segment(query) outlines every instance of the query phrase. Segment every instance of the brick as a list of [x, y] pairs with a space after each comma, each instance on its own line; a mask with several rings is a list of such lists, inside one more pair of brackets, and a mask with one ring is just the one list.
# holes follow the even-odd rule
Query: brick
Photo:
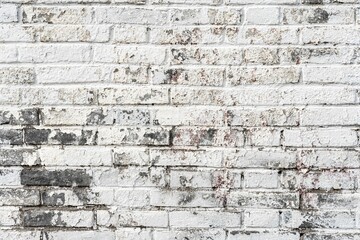
[[356, 66], [343, 66], [339, 67], [335, 66], [316, 66], [312, 67], [308, 66], [308, 67], [303, 68], [303, 81], [307, 83], [315, 83], [328, 84], [332, 83], [337, 84], [357, 84], [359, 75], [359, 68]]
[[198, 168], [192, 171], [188, 169], [184, 169], [170, 170], [169, 176], [170, 182], [170, 187], [175, 189], [180, 188], [221, 188], [222, 186], [227, 180], [224, 172], [211, 169], [202, 169]]
[[42, 124], [52, 126], [69, 125], [111, 125], [115, 124], [128, 125], [150, 125], [150, 111], [146, 109], [106, 108], [58, 108], [53, 107], [49, 108], [42, 108], [42, 117], [43, 115]]
[[197, 48], [191, 47], [193, 48], [170, 48], [170, 58], [171, 64], [176, 65], [194, 64], [227, 65], [238, 65], [242, 63], [243, 59], [242, 55], [243, 49], [238, 48], [222, 47], [223, 48], [207, 47]]
[[151, 79], [154, 84], [167, 84], [178, 85], [211, 86], [222, 86], [224, 82], [225, 77], [225, 69], [221, 68], [172, 68], [168, 69], [160, 68], [154, 68], [154, 66], [151, 70]]
[[346, 168], [359, 168], [360, 163], [355, 160], [359, 158], [359, 151], [349, 150], [318, 150], [312, 149], [314, 150], [301, 150], [299, 157], [299, 162], [302, 166], [306, 168], [324, 169], [328, 169], [335, 168], [333, 169], [341, 168], [339, 169]]
[[84, 24], [91, 23], [91, 9], [84, 7], [54, 7], [48, 6], [40, 7], [28, 5], [22, 7], [22, 17], [23, 23], [38, 23], [61, 24]]
[[63, 211], [51, 210], [25, 210], [23, 214], [24, 214], [23, 220], [24, 222], [24, 226], [29, 227], [70, 227], [74, 228], [85, 227], [92, 227], [93, 223], [93, 211], [69, 211], [61, 210]]
[[14, 168], [4, 167], [6, 168], [1, 167], [0, 170], [0, 186], [19, 186], [20, 184], [20, 175], [21, 169], [13, 167]]
[[236, 207], [259, 208], [266, 208], [275, 209], [288, 208], [295, 209], [299, 207], [299, 197], [297, 193], [270, 192], [251, 192], [237, 191], [233, 191], [229, 193], [227, 205], [231, 207]]
[[40, 204], [40, 195], [38, 190], [30, 189], [8, 188], [10, 189], [1, 188], [0, 193], [0, 206], [36, 206]]
[[109, 104], [125, 104], [136, 105], [157, 104], [165, 104], [169, 102], [168, 95], [168, 88], [130, 88], [132, 89], [122, 87], [123, 88], [105, 88], [99, 89], [99, 103], [104, 105]]
[[282, 64], [297, 64], [295, 65], [302, 64], [342, 64], [359, 63], [359, 57], [358, 48], [346, 47], [320, 47], [316, 48], [312, 46], [304, 47], [303, 48], [297, 47], [289, 47], [280, 49], [280, 56]]
[[184, 150], [178, 149], [180, 150], [171, 149], [165, 150], [167, 149], [151, 149], [151, 161], [154, 165], [158, 165], [160, 166], [164, 165], [171, 166], [200, 166], [219, 167], [221, 166], [222, 158], [222, 152], [214, 150]]
[[336, 208], [338, 210], [350, 210], [358, 208], [359, 204], [359, 198], [360, 196], [356, 193], [306, 193], [303, 197], [304, 200], [302, 208], [307, 209], [312, 209], [316, 210], [323, 209], [332, 210]]
[[296, 166], [297, 158], [296, 152], [291, 150], [287, 151], [276, 149], [258, 149], [241, 149], [224, 152], [224, 162], [227, 167], [242, 168], [293, 168]]
[[213, 8], [195, 8], [191, 9], [174, 9], [171, 14], [170, 18], [170, 22], [176, 25], [203, 25], [207, 24], [218, 25], [225, 24], [232, 25], [236, 25], [241, 23], [242, 13], [242, 9], [226, 9], [222, 10]]
[[309, 233], [304, 235], [304, 240], [324, 240], [326, 239], [331, 240], [340, 239], [347, 240], [359, 238], [359, 236], [360, 235], [351, 233], [349, 234], [345, 234], [347, 233], [341, 234], [336, 234], [332, 233], [328, 234], [324, 233], [320, 234], [313, 234]]
[[0, 68], [0, 83], [5, 84], [31, 84], [35, 83], [35, 72], [33, 68], [29, 68], [25, 67], [24, 68], [20, 67], [2, 67], [4, 68]]
[[35, 239], [37, 239], [41, 237], [41, 231], [29, 231], [7, 230], [1, 230], [0, 233], [0, 237], [4, 239], [8, 239], [12, 238], [28, 240]]
[[24, 140], [26, 144], [33, 145], [47, 145], [45, 144], [54, 145], [96, 145], [97, 141], [97, 131], [93, 130], [77, 129], [68, 128], [70, 129], [50, 129], [46, 128], [46, 129], [42, 128], [34, 129], [36, 128], [31, 129], [25, 129], [24, 134]]
[[113, 156], [113, 164], [116, 166], [138, 165], [150, 165], [155, 160], [150, 160], [149, 151], [148, 149], [142, 148], [141, 149], [137, 148], [132, 148], [126, 147], [128, 148], [116, 148], [112, 150]]
[[138, 66], [130, 65], [128, 66], [118, 66], [114, 68], [112, 72], [111, 81], [118, 83], [131, 84], [144, 84], [149, 83], [149, 80], [148, 67], [142, 66]]
[[295, 232], [287, 232], [267, 231], [269, 230], [263, 231], [253, 231], [255, 230], [247, 231], [241, 231], [233, 230], [229, 232], [229, 235], [228, 240], [234, 240], [240, 238], [245, 240], [258, 239], [279, 240], [295, 240], [299, 239], [299, 233]]
[[123, 228], [115, 231], [116, 239], [119, 240], [151, 240], [152, 236], [152, 234], [151, 230], [140, 228]]
[[256, 4], [276, 5], [281, 4], [287, 4], [292, 5], [297, 3], [297, 1], [295, 0], [227, 0], [226, 2], [227, 4], [236, 5]]
[[179, 207], [183, 208], [194, 207], [219, 207], [223, 206], [223, 197], [226, 193], [218, 192], [215, 193], [211, 191], [190, 190], [176, 191], [178, 190], [164, 191], [150, 191], [150, 205], [157, 207]]
[[76, 186], [81, 186], [85, 187], [90, 185], [92, 178], [88, 171], [80, 169], [49, 170], [45, 169], [25, 169], [21, 171], [20, 177], [21, 179], [21, 184], [27, 186], [63, 186], [67, 187]]
[[189, 230], [155, 230], [153, 234], [155, 239], [161, 240], [181, 238], [186, 239], [186, 238], [191, 239], [204, 239], [208, 238], [209, 239], [213, 238], [219, 240], [225, 240], [226, 236], [226, 235], [225, 231], [218, 229], [208, 229], [204, 230], [200, 229], [193, 229]]
[[49, 166], [108, 166], [112, 164], [112, 158], [110, 149], [99, 149], [78, 147], [72, 148], [64, 148], [62, 149], [50, 147], [44, 147], [40, 149], [39, 148], [38, 152], [40, 159], [42, 165]]
[[120, 206], [124, 208], [147, 208], [150, 204], [150, 191], [148, 190], [144, 190], [133, 188], [135, 189], [116, 189], [114, 195], [114, 201], [113, 205]]
[[298, 83], [300, 80], [300, 73], [299, 69], [292, 67], [231, 67], [226, 73], [226, 78], [227, 82], [230, 86], [251, 85], [279, 84]]
[[44, 206], [54, 206], [52, 207], [59, 206], [83, 206], [102, 205], [106, 204], [109, 205], [114, 203], [114, 191], [111, 189], [94, 189], [90, 190], [85, 188], [75, 188], [71, 190], [47, 190], [41, 191], [41, 205]]
[[165, 169], [160, 167], [142, 167], [126, 166], [128, 167], [114, 168], [99, 168], [93, 170], [93, 182], [94, 186], [120, 187], [131, 187], [135, 186], [144, 187], [160, 187], [165, 186]]
[[22, 145], [23, 143], [23, 135], [22, 130], [18, 129], [0, 129], [0, 145]]
[[158, 145], [160, 146], [165, 145], [169, 145], [169, 130], [162, 128], [147, 128], [133, 127], [129, 128], [119, 127], [113, 127], [111, 128], [99, 128], [97, 134], [98, 139], [97, 141], [99, 145], [116, 145], [120, 144], [131, 145], [154, 145], [154, 146]]
[[90, 46], [84, 45], [62, 45], [59, 44], [55, 45], [23, 45], [18, 47], [19, 56], [18, 57], [18, 61], [24, 63], [40, 63], [45, 62], [49, 63], [80, 62], [86, 62], [90, 61], [90, 54], [91, 50]]
[[96, 26], [92, 25], [80, 26], [74, 25], [76, 26], [44, 26], [39, 29], [39, 37], [41, 42], [105, 42], [109, 41], [110, 33], [109, 27], [105, 26]]
[[243, 129], [215, 128], [210, 128], [200, 127], [196, 128], [192, 127], [177, 127], [173, 133], [174, 136], [173, 141], [173, 145], [178, 146], [234, 146], [232, 147], [239, 146], [243, 146], [244, 142], [244, 138]]
[[62, 239], [60, 238], [71, 240], [75, 240], [78, 238], [87, 239], [85, 238], [92, 239], [100, 239], [115, 240], [115, 236], [114, 232], [105, 230], [97, 231], [93, 230], [87, 231], [44, 231], [42, 236], [44, 237], [48, 237], [50, 239]]
[[280, 146], [281, 136], [281, 130], [272, 128], [253, 128], [249, 129], [245, 129], [244, 131], [245, 137], [245, 145], [248, 146]]
[[36, 88], [24, 88], [18, 89], [19, 93], [18, 93], [21, 98], [21, 104], [26, 105], [84, 105], [88, 105], [96, 103], [97, 99], [97, 94], [93, 89], [87, 88], [82, 88], [72, 87], [68, 88], [64, 87], [48, 87], [44, 88], [38, 87]]
[[161, 25], [166, 23], [168, 15], [168, 11], [166, 10], [149, 9], [143, 8], [135, 8], [113, 7], [95, 7], [95, 13], [94, 18], [96, 23], [100, 23], [103, 24], [107, 23], [126, 24], [152, 24]]
[[114, 36], [113, 36], [115, 44], [116, 43], [144, 43], [148, 41], [148, 36], [149, 28], [145, 26], [137, 25], [124, 25], [120, 26], [115, 26], [113, 32], [114, 30]]
[[0, 45], [0, 51], [3, 53], [0, 56], [0, 63], [13, 63], [17, 61], [17, 47], [13, 45]]
[[97, 223], [99, 226], [103, 226], [107, 227], [111, 226], [120, 227], [122, 226], [127, 227], [168, 227], [168, 215], [166, 211], [122, 211], [119, 209], [111, 209], [110, 211], [104, 210], [97, 210]]
[[36, 72], [37, 74], [37, 81], [44, 84], [59, 83], [79, 83], [104, 82], [108, 82], [110, 77], [110, 71], [102, 68], [98, 66], [89, 66], [63, 67], [49, 67], [37, 68]]
[[[243, 44], [256, 45], [265, 44], [269, 45], [286, 44], [297, 44], [299, 41], [299, 34], [300, 30], [296, 27], [289, 27], [267, 26], [259, 26], [253, 27], [248, 26], [240, 27], [227, 27], [225, 31], [225, 42], [231, 44]], [[259, 21], [259, 19], [253, 19], [255, 21]], [[250, 14], [252, 14], [252, 10], [250, 10]], [[248, 17], [253, 18], [253, 16]], [[264, 23], [267, 24], [267, 22]]]
[[248, 8], [246, 12], [246, 21], [245, 19], [246, 24], [251, 25], [255, 25], [259, 24], [260, 25], [266, 24], [267, 25], [272, 25], [279, 24], [280, 14], [280, 9], [277, 7], [254, 7], [252, 8]]
[[[35, 42], [35, 29], [31, 27], [27, 26], [11, 25], [1, 25], [0, 28], [0, 35], [1, 33], [0, 40], [2, 42]], [[1, 7], [0, 10], [1, 12]]]
[[38, 164], [39, 160], [39, 159], [35, 150], [30, 148], [17, 148], [13, 149], [9, 148], [1, 148], [0, 151], [0, 166], [16, 166], [25, 165], [30, 166]]
[[312, 228], [326, 228], [330, 229], [337, 228], [351, 228], [355, 226], [355, 215], [353, 212], [331, 211], [302, 211], [304, 212], [296, 211], [284, 211], [283, 216], [284, 226], [292, 228], [301, 228], [305, 229]]
[[172, 28], [166, 27], [168, 28], [150, 28], [150, 43], [157, 44], [178, 44], [182, 45], [193, 44], [210, 44], [221, 43], [223, 39], [224, 28], [220, 27], [175, 27], [177, 28], [171, 27]]
[[3, 23], [7, 23], [16, 22], [18, 21], [18, 17], [17, 13], [18, 9], [16, 5], [12, 4], [2, 4], [0, 7], [0, 22]]
[[261, 88], [255, 87], [251, 87], [225, 90], [215, 89], [195, 89], [181, 88], [181, 87], [172, 89], [171, 94], [172, 103], [182, 105], [192, 104], [195, 105], [240, 105], [244, 106], [251, 105], [284, 105], [307, 104], [317, 105], [326, 104], [355, 103], [355, 89], [331, 86], [316, 87], [314, 86], [307, 86], [294, 88], [289, 86], [278, 87], [268, 86], [262, 86]]
[[300, 119], [300, 113], [299, 109], [293, 108], [281, 108], [278, 107], [274, 108], [235, 108], [227, 111], [226, 115], [227, 117], [227, 124], [230, 126], [245, 126], [249, 127], [253, 126], [257, 127], [268, 126], [298, 126]]
[[360, 109], [356, 107], [344, 107], [340, 108], [330, 107], [325, 107], [323, 108], [307, 108], [303, 110], [301, 120], [301, 125], [306, 126], [326, 126], [347, 125], [359, 125]]
[[1, 110], [0, 111], [0, 124], [3, 125], [39, 125], [39, 110], [36, 108], [26, 108], [17, 110], [15, 109], [5, 109]]
[[161, 47], [156, 47], [150, 48], [142, 46], [130, 46], [132, 47], [114, 46], [109, 45], [107, 46], [96, 46], [94, 49], [94, 61], [102, 63], [119, 63], [142, 64], [162, 64], [165, 60], [166, 53], [166, 49]]
[[348, 170], [343, 172], [323, 171], [312, 171], [308, 173], [302, 174], [304, 173], [299, 173], [288, 171], [283, 172], [281, 181], [282, 183], [282, 187], [292, 189], [309, 189], [330, 190], [332, 189], [341, 190], [343, 189], [350, 190], [355, 188], [356, 180], [356, 172]]
[[260, 227], [267, 228], [276, 228], [279, 226], [280, 220], [280, 215], [278, 211], [260, 210], [246, 210], [244, 213], [244, 224], [246, 227], [253, 228], [262, 228]]
[[244, 63], [248, 65], [276, 65], [280, 63], [280, 57], [279, 59], [278, 49], [268, 48], [249, 48], [244, 50]]
[[245, 171], [244, 174], [245, 188], [253, 189], [262, 188], [269, 189], [273, 189], [278, 188], [279, 183], [279, 179], [278, 172], [276, 171]]
[[[150, 0], [151, 4], [185, 4], [194, 4], [194, 2], [189, 0]], [[207, 5], [218, 5], [220, 4], [220, 0], [200, 0], [196, 2], [196, 4]]]
[[327, 128], [319, 129], [303, 128], [298, 129], [284, 129], [284, 146], [307, 147], [347, 147], [356, 146], [358, 141], [357, 140], [357, 136], [356, 132], [352, 129], [344, 128]]
[[20, 225], [20, 214], [19, 208], [15, 207], [0, 207], [0, 213], [2, 217], [1, 216], [0, 222], [0, 226], [5, 227], [17, 226]]
[[167, 125], [171, 126], [184, 125], [196, 126], [200, 126], [204, 125], [205, 126], [209, 125], [214, 126], [219, 126], [223, 125], [223, 121], [224, 117], [223, 111], [219, 110], [193, 108], [191, 107], [183, 107], [185, 108], [180, 107], [172, 108], [168, 107], [166, 108], [160, 108], [154, 111], [153, 123], [157, 125], [167, 126]]
[[174, 228], [195, 227], [201, 228], [216, 227], [220, 228], [223, 227], [240, 227], [241, 223], [240, 222], [241, 217], [241, 213], [206, 211], [175, 211], [169, 213], [169, 221], [170, 227]]
[[354, 9], [351, 7], [307, 7], [299, 8], [283, 8], [283, 15], [282, 20], [283, 24], [316, 24], [350, 24], [354, 23]]
[[302, 42], [305, 44], [355, 44], [360, 44], [360, 41], [356, 38], [354, 36], [358, 35], [360, 30], [357, 28], [340, 26], [330, 26], [332, 27], [324, 26], [320, 26], [316, 27], [309, 27], [301, 29], [302, 35]]

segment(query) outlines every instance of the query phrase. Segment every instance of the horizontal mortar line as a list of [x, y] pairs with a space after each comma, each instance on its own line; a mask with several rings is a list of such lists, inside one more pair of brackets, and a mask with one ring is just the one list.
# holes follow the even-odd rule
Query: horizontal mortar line
[[360, 89], [360, 85], [338, 84], [332, 84], [326, 85], [319, 83], [315, 83], [309, 84], [300, 82], [292, 84], [279, 84], [257, 85], [250, 85], [252, 84], [233, 86], [218, 86], [220, 87], [214, 86], [186, 85], [175, 85], [161, 84], [157, 85], [145, 84], [121, 84], [115, 83], [106, 82], [102, 83], [93, 83], [88, 87], [83, 84], [79, 83], [67, 84], [69, 83], [59, 84], [30, 84], [24, 85], [0, 84], [0, 90], [1, 87], [6, 88], [10, 90], [14, 89], [23, 89], [27, 90], [32, 89], [47, 89], [50, 87], [68, 88], [70, 89], [75, 87], [87, 89], [97, 88], [96, 87], [108, 89], [115, 89], [144, 90], [144, 86], [148, 87], [147, 90], [156, 89], [164, 89], [176, 90], [180, 89], [197, 90], [214, 90], [235, 91], [233, 92], [249, 89], [259, 90], [259, 89], [282, 90], [290, 90], [303, 89], [312, 89], [313, 87], [317, 87], [320, 89], [349, 89], [356, 90]]
[[[318, 44], [314, 45], [308, 44], [246, 44], [248, 43], [240, 44], [232, 44], [224, 42], [209, 44], [188, 44], [184, 45], [178, 44], [154, 44], [150, 42], [144, 43], [128, 43], [118, 44], [111, 42], [17, 42], [1, 42], [0, 47], [3, 47], [16, 45], [20, 47], [32, 47], [43, 46], [41, 47], [50, 46], [70, 46], [77, 45], [82, 46], [105, 47], [103, 48], [110, 47], [120, 48], [133, 47], [149, 47], [150, 50], [152, 46], [153, 47], [164, 48], [164, 50], [170, 48], [174, 48], [179, 49], [183, 48], [194, 49], [203, 47], [207, 47], [212, 48], [216, 47], [220, 49], [223, 48], [232, 48], [241, 49], [245, 50], [255, 48], [263, 48], [280, 49], [282, 50], [290, 47], [294, 47], [306, 49], [312, 49], [333, 48], [331, 49], [345, 48], [356, 49], [358, 45], [356, 44]], [[198, 27], [201, 25], [193, 25]], [[171, 26], [172, 28], [175, 26]]]
[[33, 68], [56, 67], [98, 67], [102, 68], [111, 67], [129, 67], [134, 66], [142, 68], [146, 68], [150, 67], [157, 68], [174, 68], [197, 69], [205, 68], [212, 69], [221, 69], [228, 68], [232, 69], [243, 68], [257, 68], [262, 69], [285, 68], [291, 68], [298, 69], [310, 67], [317, 67], [321, 68], [332, 67], [342, 67], [344, 68], [355, 67], [353, 68], [360, 67], [360, 64], [356, 63], [346, 64], [348, 63], [341, 64], [337, 63], [329, 64], [314, 63], [294, 64], [290, 64], [258, 65], [254, 64], [242, 65], [235, 65], [223, 64], [219, 65], [205, 64], [178, 64], [174, 65], [160, 64], [128, 63], [107, 63], [93, 62], [90, 61], [86, 62], [39, 62], [35, 63], [27, 62], [18, 62], [0, 63], [0, 67], [26, 67]]
[[[267, 7], [298, 8], [312, 9], [321, 8], [328, 9], [337, 8], [344, 9], [342, 8], [352, 7], [356, 9], [357, 3], [331, 3], [324, 5], [319, 4], [313, 5], [297, 3], [287, 4], [286, 3], [282, 4], [265, 4], [249, 3], [243, 4], [231, 3], [225, 2], [225, 5], [219, 4], [198, 4], [188, 3], [178, 4], [174, 3], [152, 4], [147, 5], [145, 4], [118, 3], [114, 2], [108, 3], [102, 3], [98, 2], [94, 3], [86, 3], [86, 5], [78, 3], [45, 3], [38, 3], [26, 3], [22, 4], [22, 7], [33, 6], [39, 7], [54, 6], [75, 6], [80, 7], [89, 6], [93, 7], [100, 6], [98, 7], [119, 6], [117, 5], [124, 6], [134, 8], [146, 8], [163, 9], [182, 8], [186, 8], [200, 6], [198, 7], [220, 8], [224, 8], [253, 7]], [[12, 2], [6, 0], [3, 2]]]
[[[322, 106], [329, 106], [348, 107], [359, 106], [359, 103], [353, 103], [349, 104], [337, 104], [337, 105], [319, 104], [299, 105], [293, 104], [274, 105], [276, 104], [269, 105], [263, 105], [259, 104], [255, 106], [259, 107], [298, 107], [315, 106], [313, 107]], [[85, 106], [94, 107], [107, 107], [111, 106], [118, 107], [124, 107], [122, 106], [132, 107], [136, 106], [140, 108], [142, 106], [174, 106], [172, 107], [179, 106], [189, 106], [185, 104], [174, 104], [170, 105], [166, 103], [167, 104], [142, 104], [144, 103], [138, 104], [124, 104], [118, 103], [116, 104], [97, 105], [95, 104], [91, 105], [87, 105]], [[85, 105], [70, 104], [66, 105], [62, 104], [54, 104], [32, 105], [26, 105], [22, 104], [22, 105], [15, 104], [13, 105], [0, 105], [0, 109], [3, 107], [11, 107], [30, 108], [34, 108], [55, 107], [61, 107], [65, 108], [68, 106], [83, 106]], [[239, 107], [251, 107], [255, 105], [237, 105]], [[210, 106], [213, 106], [226, 107], [226, 105], [218, 105], [214, 104]], [[197, 104], [199, 105], [190, 105], [190, 106], [206, 106], [208, 105], [201, 105]]]

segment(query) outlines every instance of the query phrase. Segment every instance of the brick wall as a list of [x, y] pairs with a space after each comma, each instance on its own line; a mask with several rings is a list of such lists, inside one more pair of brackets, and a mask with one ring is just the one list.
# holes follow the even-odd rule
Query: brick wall
[[360, 73], [360, 0], [1, 0], [0, 9], [0, 239], [15, 240], [273, 240], [360, 240], [360, 194], [358, 190], [360, 175], [359, 129], [360, 121], [359, 93]]

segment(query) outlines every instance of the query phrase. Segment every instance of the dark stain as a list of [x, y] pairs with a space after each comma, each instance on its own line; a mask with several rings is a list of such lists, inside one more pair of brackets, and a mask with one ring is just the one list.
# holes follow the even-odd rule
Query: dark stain
[[305, 4], [323, 4], [323, 0], [303, 0], [302, 3]]
[[148, 139], [153, 140], [160, 142], [166, 139], [168, 136], [165, 132], [161, 132], [157, 131], [158, 132], [145, 133], [143, 136], [143, 137]]
[[74, 169], [56, 170], [34, 169], [28, 169], [26, 168], [21, 171], [20, 177], [22, 185], [29, 186], [60, 186], [69, 187], [76, 186], [89, 187], [91, 182], [92, 178], [91, 176], [87, 174], [85, 170], [80, 169], [72, 170]]
[[73, 133], [66, 133], [59, 131], [61, 130], [56, 130], [56, 132], [55, 136], [50, 139], [52, 139], [56, 140], [62, 145], [69, 145], [75, 143], [77, 140], [77, 138], [75, 134]]
[[84, 189], [74, 188], [73, 190], [74, 194], [78, 197], [79, 201], [84, 204], [88, 204], [90, 201], [89, 192]]
[[24, 135], [25, 143], [32, 145], [47, 144], [48, 142], [49, 135], [51, 132], [51, 130], [49, 129], [25, 129], [24, 131], [25, 137]]
[[105, 114], [104, 116], [103, 109], [99, 109], [94, 111], [93, 111], [87, 116], [86, 123], [88, 125], [94, 125], [103, 124], [106, 116]]
[[96, 145], [97, 143], [98, 135], [98, 131], [93, 132], [93, 130], [83, 130], [82, 129], [81, 134], [79, 141], [79, 145]]
[[28, 210], [30, 211], [24, 211], [24, 218], [23, 222], [25, 227], [36, 227], [49, 226], [53, 226], [52, 219], [54, 218], [55, 214], [54, 212], [36, 212]]
[[22, 130], [20, 129], [0, 129], [0, 144], [20, 145], [23, 144], [23, 137]]
[[43, 205], [52, 206], [61, 206], [65, 204], [65, 194], [63, 193], [56, 193], [42, 192], [41, 195], [42, 203]]
[[320, 8], [318, 8], [314, 10], [314, 12], [313, 16], [309, 17], [308, 20], [309, 23], [327, 23], [329, 19], [329, 13], [324, 10]]
[[201, 142], [213, 142], [214, 139], [217, 132], [217, 131], [218, 130], [214, 129], [211, 128], [207, 130], [203, 132], [202, 131], [201, 138]]
[[148, 177], [148, 173], [146, 172], [139, 172], [139, 176], [143, 178], [147, 178]]
[[184, 52], [180, 49], [171, 49], [171, 52], [175, 60], [182, 62], [186, 60], [188, 58]]
[[195, 194], [193, 193], [187, 193], [180, 195], [180, 198], [178, 202], [178, 205], [185, 205], [191, 202], [195, 199]]
[[39, 116], [40, 110], [38, 109], [23, 109], [25, 110], [21, 110], [20, 113], [19, 123], [23, 125], [39, 125]]
[[173, 83], [174, 84], [178, 83], [178, 80], [183, 71], [183, 69], [169, 69], [165, 72], [166, 76], [166, 80], [165, 84]]
[[301, 56], [302, 52], [301, 49], [292, 49], [290, 54], [291, 58], [291, 61], [297, 64], [297, 65], [301, 63]]
[[173, 126], [169, 132], [169, 145], [170, 147], [173, 146], [174, 139], [175, 135], [176, 128]]

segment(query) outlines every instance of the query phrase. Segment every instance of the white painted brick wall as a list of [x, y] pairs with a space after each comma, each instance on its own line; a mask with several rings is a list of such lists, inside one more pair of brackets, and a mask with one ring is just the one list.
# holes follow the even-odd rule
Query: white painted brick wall
[[360, 0], [1, 0], [0, 8], [0, 239], [19, 240], [238, 240], [360, 240], [360, 141], [360, 24]]

